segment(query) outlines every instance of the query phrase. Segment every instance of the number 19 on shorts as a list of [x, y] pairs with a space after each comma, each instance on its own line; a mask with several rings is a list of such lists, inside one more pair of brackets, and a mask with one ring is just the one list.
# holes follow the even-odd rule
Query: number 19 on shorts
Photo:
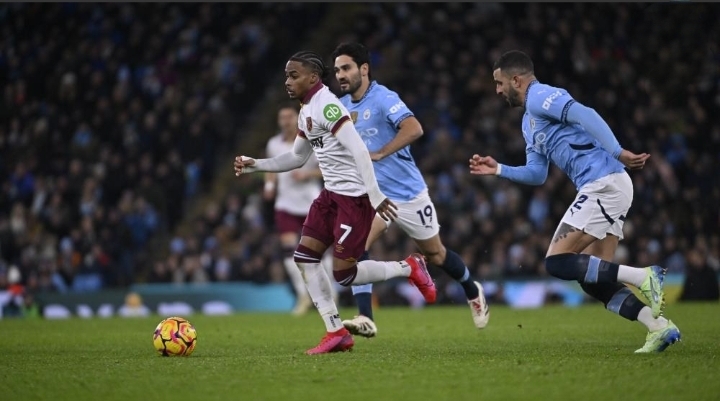
[[427, 227], [431, 225], [433, 216], [433, 209], [431, 205], [426, 205], [423, 209], [419, 210], [416, 211], [420, 219], [422, 225]]

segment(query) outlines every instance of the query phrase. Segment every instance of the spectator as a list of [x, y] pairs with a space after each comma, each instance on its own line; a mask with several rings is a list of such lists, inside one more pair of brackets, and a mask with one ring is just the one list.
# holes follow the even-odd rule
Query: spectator
[[141, 296], [137, 293], [131, 292], [126, 295], [124, 305], [119, 308], [118, 312], [119, 316], [126, 317], [146, 317], [150, 315], [151, 311], [147, 306], [143, 304]]
[[[297, 36], [295, 31], [270, 35], [269, 28], [297, 19], [311, 23], [322, 16], [322, 6], [305, 7], [226, 4], [84, 4], [68, 3], [47, 5], [6, 3], [0, 5], [0, 76], [4, 85], [0, 108], [0, 236], [0, 264], [17, 264], [25, 281], [33, 280], [36, 291], [68, 291], [127, 285], [138, 279], [134, 274], [150, 272], [153, 239], [171, 234], [183, 217], [187, 199], [206, 193], [214, 176], [216, 151], [233, 146], [236, 128], [251, 103], [246, 93], [258, 93], [269, 74], [261, 65], [282, 54], [287, 38]], [[50, 235], [57, 251], [55, 257], [40, 257], [39, 238]]]
[[[105, 286], [127, 285], [135, 280], [170, 282], [244, 280], [260, 283], [285, 281], [276, 259], [277, 239], [262, 211], [261, 182], [243, 176], [216, 198], [188, 233], [175, 232], [187, 209], [187, 194], [205, 193], [214, 177], [215, 162], [246, 121], [259, 96], [279, 82], [274, 66], [287, 56], [279, 46], [295, 47], [304, 17], [320, 19], [324, 6], [284, 4], [240, 8], [238, 4], [151, 4], [142, 14], [138, 4], [40, 4], [3, 4], [0, 21], [10, 27], [1, 34], [0, 75], [5, 83], [0, 111], [0, 183], [5, 196], [0, 197], [0, 265], [17, 265], [25, 281], [38, 277], [31, 291], [69, 291], [90, 254]], [[649, 152], [652, 156], [644, 170], [632, 172], [635, 195], [617, 257], [630, 265], [660, 264], [687, 276], [688, 298], [699, 286], [696, 276], [718, 271], [720, 210], [720, 125], [713, 111], [720, 107], [720, 58], [714, 41], [696, 42], [695, 37], [720, 37], [720, 29], [710, 4], [677, 11], [674, 5], [622, 4], [523, 5], [474, 3], [426, 4], [369, 4], [336, 41], [360, 40], [371, 48], [374, 68], [373, 75], [401, 94], [427, 131], [411, 149], [434, 197], [445, 245], [459, 250], [473, 273], [485, 281], [510, 277], [544, 277], [543, 252], [576, 188], [553, 166], [542, 189], [471, 177], [466, 173], [468, 149], [481, 149], [517, 166], [525, 163], [524, 142], [518, 129], [520, 116], [494, 94], [491, 65], [503, 51], [517, 47], [531, 54], [538, 74], [564, 88], [605, 117], [620, 141], [632, 150]], [[393, 228], [371, 250], [378, 259], [396, 259], [413, 245]], [[168, 257], [147, 248], [158, 237]], [[518, 22], [512, 26], [496, 25], [510, 14]], [[436, 274], [438, 289], [450, 286], [442, 274]], [[97, 265], [99, 253], [108, 255], [106, 265]], [[42, 251], [48, 242], [55, 255]]]
[[701, 251], [693, 249], [688, 252], [688, 264], [683, 287], [682, 293], [680, 297], [680, 301], [716, 301], [720, 300], [720, 283], [718, 279], [718, 271], [710, 266], [707, 260], [703, 258]]

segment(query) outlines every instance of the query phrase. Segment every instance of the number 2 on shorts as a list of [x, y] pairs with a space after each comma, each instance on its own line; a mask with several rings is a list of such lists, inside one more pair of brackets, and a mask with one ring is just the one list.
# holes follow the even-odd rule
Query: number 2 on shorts
[[344, 224], [340, 224], [340, 228], [344, 230], [344, 232], [337, 242], [338, 244], [342, 244], [343, 242], [348, 236], [352, 230], [352, 227], [348, 225]]
[[581, 208], [580, 204], [584, 203], [588, 198], [588, 196], [583, 194], [579, 196], [577, 202], [574, 203], [573, 207], [579, 210], [581, 209]]

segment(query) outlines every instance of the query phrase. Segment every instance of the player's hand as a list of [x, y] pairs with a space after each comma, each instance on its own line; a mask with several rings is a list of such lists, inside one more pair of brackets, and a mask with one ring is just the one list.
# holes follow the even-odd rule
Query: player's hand
[[247, 166], [252, 166], [255, 164], [255, 160], [251, 158], [244, 156], [237, 156], [235, 159], [234, 163], [234, 167], [235, 175], [239, 176], [244, 173], [244, 168]]
[[623, 149], [618, 159], [622, 163], [627, 167], [632, 170], [638, 169], [642, 169], [650, 156], [650, 154], [645, 153], [639, 154], [635, 154], [627, 150]]
[[397, 217], [397, 207], [390, 199], [386, 198], [375, 208], [380, 217], [387, 221], [394, 221]]
[[495, 175], [496, 173], [498, 164], [496, 160], [489, 156], [481, 156], [475, 153], [469, 161], [470, 174], [481, 175]]
[[370, 157], [372, 161], [379, 161], [383, 159], [386, 156], [379, 152], [370, 152]]

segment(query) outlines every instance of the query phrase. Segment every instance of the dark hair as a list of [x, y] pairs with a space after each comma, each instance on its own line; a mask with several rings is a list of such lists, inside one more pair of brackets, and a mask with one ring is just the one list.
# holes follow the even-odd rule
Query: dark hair
[[534, 66], [532, 60], [526, 53], [518, 50], [512, 50], [505, 53], [494, 63], [493, 70], [500, 69], [503, 73], [526, 74], [530, 74], [534, 73]]
[[367, 64], [369, 69], [368, 78], [372, 79], [370, 69], [370, 54], [366, 47], [359, 43], [344, 42], [338, 45], [332, 53], [331, 55], [333, 60], [342, 55], [345, 55], [349, 57], [357, 64], [358, 68], [364, 64]]
[[320, 78], [324, 80], [328, 76], [330, 71], [325, 65], [321, 57], [317, 53], [310, 51], [299, 51], [289, 58], [290, 61], [296, 61], [301, 63], [305, 67], [310, 68], [313, 72], [317, 73]]

